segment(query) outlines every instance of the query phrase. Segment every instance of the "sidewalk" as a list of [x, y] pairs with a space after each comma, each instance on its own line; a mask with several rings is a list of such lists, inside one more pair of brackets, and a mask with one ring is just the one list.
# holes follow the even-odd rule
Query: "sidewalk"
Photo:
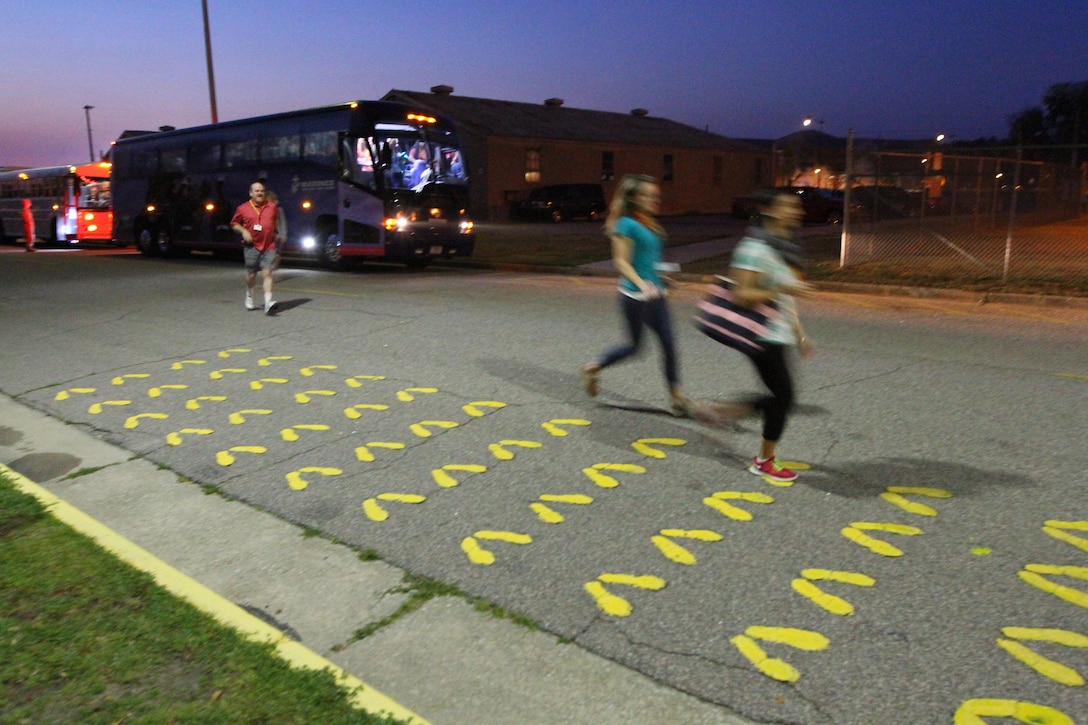
[[92, 518], [88, 525], [105, 527], [104, 540], [112, 551], [134, 551], [160, 581], [219, 619], [246, 631], [286, 637], [278, 650], [293, 662], [317, 667], [334, 666], [367, 685], [359, 701], [370, 711], [383, 711], [421, 725], [540, 725], [563, 724], [626, 725], [678, 723], [689, 725], [755, 725], [749, 720], [658, 683], [638, 673], [546, 634], [479, 612], [461, 598], [439, 597], [355, 643], [353, 633], [396, 612], [405, 595], [388, 593], [401, 583], [403, 571], [379, 561], [363, 561], [347, 547], [305, 535], [302, 529], [240, 503], [206, 493], [199, 485], [179, 480], [177, 475], [0, 395], [0, 462]]

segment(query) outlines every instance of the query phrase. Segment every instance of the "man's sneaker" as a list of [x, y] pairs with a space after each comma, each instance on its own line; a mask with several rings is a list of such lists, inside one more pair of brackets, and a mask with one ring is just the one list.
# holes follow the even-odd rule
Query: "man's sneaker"
[[273, 300], [268, 300], [265, 304], [264, 310], [266, 315], [272, 315], [276, 311], [278, 307], [278, 303]]
[[759, 461], [758, 457], [754, 457], [751, 464], [748, 469], [749, 472], [778, 482], [790, 482], [796, 480], [798, 474], [794, 471], [789, 469], [777, 467], [773, 458], [765, 461]]
[[250, 311], [257, 309], [257, 305], [254, 302], [252, 295], [247, 293], [245, 297], [245, 308]]

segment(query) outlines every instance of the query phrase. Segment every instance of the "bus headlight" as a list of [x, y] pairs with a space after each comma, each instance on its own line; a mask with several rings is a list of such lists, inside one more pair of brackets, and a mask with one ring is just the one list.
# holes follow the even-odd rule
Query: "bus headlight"
[[94, 220], [95, 216], [93, 212], [86, 212], [84, 216], [84, 220], [89, 222]]
[[474, 223], [469, 220], [462, 220], [459, 225], [459, 229], [461, 234], [467, 234], [472, 233], [474, 227]]
[[146, 211], [150, 213], [152, 213], [156, 211], [156, 209], [155, 205], [151, 204], [150, 204], [146, 206]]
[[316, 245], [316, 241], [314, 237], [310, 236], [306, 236], [301, 240], [301, 244], [304, 249], [308, 250], [313, 249]]
[[384, 226], [387, 231], [403, 231], [407, 229], [409, 224], [409, 220], [403, 216], [398, 215], [396, 218], [389, 217], [384, 220]]
[[87, 226], [87, 231], [90, 232], [94, 232], [98, 230], [98, 226], [95, 224], [91, 224]]

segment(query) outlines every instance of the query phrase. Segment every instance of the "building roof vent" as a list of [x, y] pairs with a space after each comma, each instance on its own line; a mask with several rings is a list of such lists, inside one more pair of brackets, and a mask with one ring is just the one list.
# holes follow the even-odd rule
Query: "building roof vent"
[[549, 98], [544, 101], [544, 105], [551, 107], [558, 107], [563, 106], [564, 100], [560, 98]]
[[169, 125], [164, 125], [157, 128], [161, 132], [167, 132], [176, 130], [176, 127]]
[[437, 85], [431, 87], [430, 90], [433, 94], [440, 95], [451, 95], [455, 89], [451, 86], [447, 85]]
[[630, 111], [631, 115], [638, 117], [644, 117], [648, 116], [648, 110], [643, 108], [637, 108]]

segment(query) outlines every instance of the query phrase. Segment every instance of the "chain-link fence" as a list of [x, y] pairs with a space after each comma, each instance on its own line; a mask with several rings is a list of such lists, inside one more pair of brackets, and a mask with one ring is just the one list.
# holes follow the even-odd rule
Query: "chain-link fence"
[[1012, 146], [949, 151], [936, 147], [927, 151], [895, 152], [854, 147], [853, 138], [847, 147], [844, 191], [844, 224], [841, 264], [893, 267], [899, 272], [992, 279], [1007, 282], [1055, 283], [1088, 288], [1088, 226], [1085, 222], [1085, 164], [1077, 165], [1076, 149], [1067, 149], [1068, 161], [1055, 160], [1053, 147], [1044, 151]]

